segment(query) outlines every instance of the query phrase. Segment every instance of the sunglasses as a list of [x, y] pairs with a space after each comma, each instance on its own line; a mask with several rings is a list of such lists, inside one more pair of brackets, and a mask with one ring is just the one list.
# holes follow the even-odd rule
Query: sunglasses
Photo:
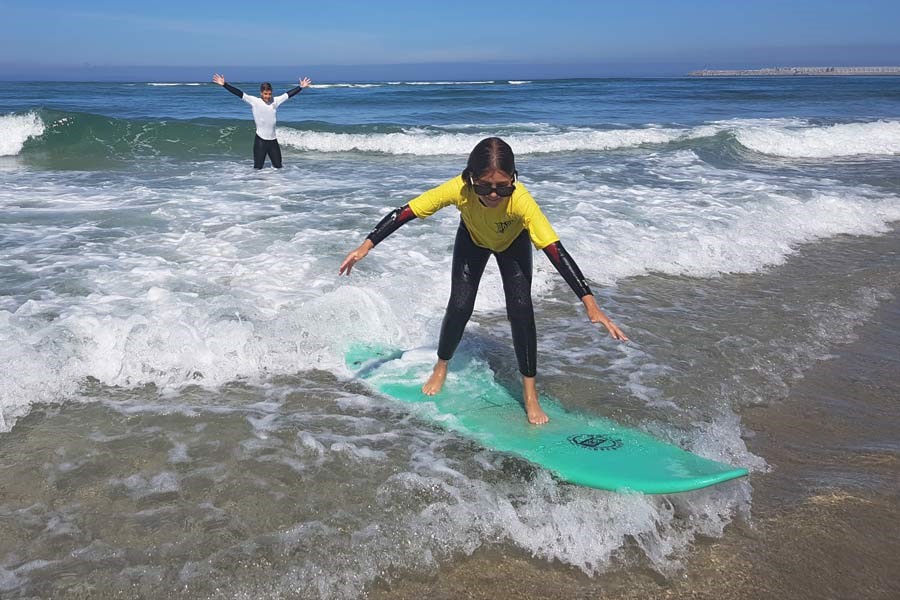
[[512, 195], [516, 189], [515, 185], [494, 186], [472, 182], [471, 183], [476, 194], [482, 196], [488, 196], [492, 193], [496, 193], [497, 196], [504, 197], [508, 197]]

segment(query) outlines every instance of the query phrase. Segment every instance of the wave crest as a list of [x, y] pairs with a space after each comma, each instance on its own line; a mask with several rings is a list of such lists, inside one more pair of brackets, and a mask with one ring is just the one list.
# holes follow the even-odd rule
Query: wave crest
[[9, 156], [19, 154], [28, 139], [38, 137], [44, 133], [45, 127], [44, 123], [36, 113], [31, 112], [23, 115], [17, 115], [13, 114], [0, 116], [0, 156]]
[[863, 155], [893, 155], [900, 154], [900, 121], [879, 121], [878, 122], [837, 124], [823, 127], [793, 128], [785, 128], [766, 126], [742, 127], [735, 132], [735, 137], [740, 144], [753, 151], [768, 155], [791, 158], [827, 158]]
[[[331, 152], [376, 152], [384, 154], [430, 156], [467, 154], [475, 144], [485, 137], [485, 133], [436, 133], [423, 129], [412, 129], [390, 133], [342, 133], [303, 131], [287, 127], [279, 127], [278, 137], [282, 144], [302, 151]], [[677, 129], [652, 127], [648, 128], [605, 130], [580, 129], [545, 132], [513, 133], [503, 136], [516, 150], [516, 154], [529, 154], [582, 151], [598, 151], [636, 147], [648, 144], [663, 144], [710, 135], [715, 132], [711, 128]]]

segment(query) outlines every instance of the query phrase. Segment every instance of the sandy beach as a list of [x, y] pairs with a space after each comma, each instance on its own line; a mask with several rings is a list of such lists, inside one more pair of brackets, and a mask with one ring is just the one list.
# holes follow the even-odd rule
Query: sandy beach
[[750, 408], [742, 416], [746, 428], [756, 433], [747, 443], [753, 452], [764, 457], [773, 468], [769, 473], [752, 475], [753, 517], [730, 527], [723, 538], [694, 544], [684, 570], [669, 579], [649, 570], [618, 568], [592, 579], [577, 570], [515, 556], [480, 553], [461, 559], [430, 581], [407, 581], [373, 591], [372, 598], [411, 600], [415, 598], [493, 600], [499, 598], [632, 600], [654, 598], [671, 600], [785, 598], [808, 600], [827, 598], [885, 600], [900, 597], [900, 440], [900, 300], [884, 304], [873, 319], [858, 331], [859, 339], [809, 370], [782, 404]]

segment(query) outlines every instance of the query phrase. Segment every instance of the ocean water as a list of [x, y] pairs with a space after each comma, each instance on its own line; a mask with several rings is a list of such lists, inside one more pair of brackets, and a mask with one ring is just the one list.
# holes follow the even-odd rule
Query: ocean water
[[[649, 570], [666, 580], [684, 573], [696, 544], [754, 524], [754, 480], [779, 468], [747, 442], [760, 434], [741, 415], [783, 405], [795, 384], [850, 342], [900, 290], [900, 78], [754, 78], [318, 83], [278, 109], [284, 169], [252, 170], [252, 122], [247, 105], [212, 83], [0, 83], [0, 554], [0, 596], [129, 596], [357, 598], [403, 581], [429, 580], [471, 556], [525, 556], [537, 568], [575, 570], [600, 588], [610, 572]], [[587, 321], [578, 301], [541, 253], [534, 257], [540, 388], [570, 408], [620, 420], [707, 457], [747, 467], [751, 478], [700, 491], [664, 497], [611, 493], [564, 484], [524, 461], [488, 450], [430, 424], [354, 381], [342, 358], [350, 344], [365, 342], [433, 350], [447, 298], [452, 244], [458, 216], [454, 208], [402, 227], [344, 278], [337, 266], [385, 213], [460, 172], [474, 143], [492, 134], [504, 137], [516, 151], [518, 171], [596, 291], [600, 304], [633, 341], [620, 345]], [[517, 375], [496, 265], [489, 264], [461, 351], [477, 357], [515, 390]], [[900, 448], [880, 440], [882, 451], [896, 456]], [[255, 94], [256, 82], [234, 83]]]

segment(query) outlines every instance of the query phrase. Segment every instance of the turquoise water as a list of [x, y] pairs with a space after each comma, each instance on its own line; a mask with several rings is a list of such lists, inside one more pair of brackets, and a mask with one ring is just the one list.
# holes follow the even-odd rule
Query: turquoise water
[[[255, 173], [251, 167], [252, 122], [246, 105], [214, 84], [0, 83], [0, 410], [0, 593], [61, 596], [93, 585], [95, 596], [154, 589], [209, 597], [212, 581], [229, 597], [357, 597], [383, 582], [428, 577], [476, 550], [522, 553], [543, 565], [571, 567], [599, 580], [625, 553], [666, 578], [680, 572], [696, 538], [717, 537], [753, 513], [754, 478], [779, 467], [748, 448], [744, 411], [781, 404], [798, 380], [849, 342], [900, 288], [900, 81], [896, 78], [763, 78], [755, 79], [646, 79], [318, 84], [281, 107], [278, 132], [286, 168]], [[518, 171], [596, 291], [601, 305], [633, 341], [619, 345], [587, 322], [577, 300], [542, 255], [536, 254], [534, 288], [539, 341], [539, 386], [567, 408], [614, 419], [709, 458], [751, 469], [750, 479], [669, 499], [618, 495], [562, 484], [545, 472], [431, 426], [353, 381], [342, 360], [348, 346], [361, 342], [433, 351], [449, 288], [450, 250], [458, 216], [450, 209], [399, 230], [344, 279], [336, 274], [341, 260], [387, 211], [460, 172], [471, 146], [487, 135], [502, 135], [516, 150]], [[490, 365], [499, 381], [519, 392], [498, 272], [489, 265], [462, 348]], [[252, 93], [255, 82], [235, 82]]]

